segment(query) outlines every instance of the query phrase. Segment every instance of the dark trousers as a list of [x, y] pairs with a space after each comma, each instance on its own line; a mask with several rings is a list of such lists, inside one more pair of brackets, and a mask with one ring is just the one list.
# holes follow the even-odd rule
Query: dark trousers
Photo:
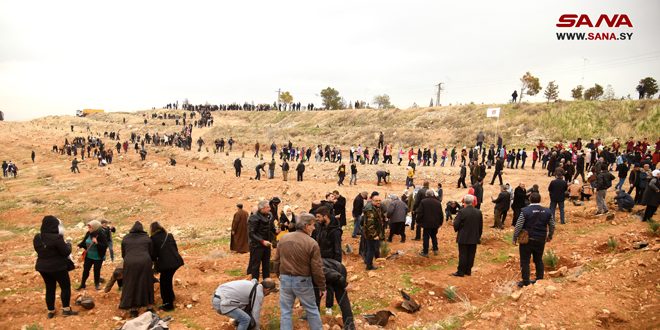
[[338, 185], [343, 185], [343, 182], [345, 178], [345, 175], [339, 175]]
[[104, 260], [93, 260], [89, 258], [85, 258], [83, 266], [83, 272], [81, 282], [81, 287], [86, 287], [86, 281], [89, 276], [90, 269], [94, 266], [94, 282], [95, 286], [100, 284], [100, 278], [101, 268]]
[[297, 181], [303, 181], [303, 172], [297, 172]]
[[415, 235], [414, 240], [420, 240], [422, 235], [421, 228], [417, 222], [416, 217], [414, 214], [412, 217], [411, 230], [413, 230], [415, 231]]
[[[355, 330], [354, 318], [350, 303], [350, 301], [345, 288], [340, 285], [336, 284], [331, 285], [327, 283], [326, 306], [326, 308], [331, 308], [334, 303], [335, 298], [341, 310], [344, 328], [344, 330]], [[320, 306], [321, 301], [320, 296], [320, 292], [315, 288], [315, 293], [316, 303], [320, 310]]]
[[423, 248], [422, 253], [427, 254], [429, 250], [429, 239], [430, 239], [432, 243], [432, 247], [433, 251], [438, 251], [438, 247], [437, 236], [438, 228], [423, 228]]
[[535, 265], [536, 271], [536, 280], [543, 279], [544, 273], [544, 265], [542, 259], [543, 254], [544, 250], [545, 240], [536, 240], [530, 238], [528, 244], [523, 244], [519, 245], [520, 261], [521, 271], [522, 275], [522, 279], [524, 283], [528, 284], [530, 280], [530, 257], [532, 257]]
[[255, 180], [260, 180], [261, 176], [260, 171], [256, 171]]
[[653, 216], [656, 212], [658, 207], [657, 205], [655, 206], [647, 205], [644, 213], [643, 220], [643, 221], [647, 221], [651, 220]]
[[501, 172], [498, 172], [496, 171], [493, 176], [490, 184], [493, 185], [496, 177], [499, 179], [499, 184], [502, 185], [503, 183]]
[[71, 290], [71, 286], [68, 271], [61, 271], [57, 272], [40, 272], [46, 286], [46, 301], [47, 307], [49, 311], [54, 311], [55, 309], [56, 287], [58, 283], [60, 285], [61, 293], [61, 301], [64, 308], [70, 307]]
[[373, 261], [375, 257], [379, 254], [380, 244], [380, 240], [371, 240], [365, 239], [364, 241], [366, 250], [365, 251], [365, 262], [366, 266], [370, 268], [373, 267]]
[[519, 215], [520, 217], [521, 209], [522, 208], [515, 207], [517, 208], [513, 208], [513, 213], [512, 226], [514, 226], [515, 228]]
[[392, 243], [393, 236], [396, 235], [400, 235], [401, 237], [401, 241], [404, 242], [406, 238], [405, 233], [405, 222], [400, 222], [396, 223], [390, 223], [390, 231], [388, 241]]
[[457, 183], [457, 188], [460, 188], [461, 184], [463, 185], [463, 188], [467, 188], [465, 180], [465, 177], [459, 177], [458, 184]]
[[163, 302], [163, 306], [164, 305], [174, 306], [173, 305], [175, 299], [175, 295], [173, 289], [173, 277], [177, 269], [173, 269], [169, 270], [164, 270], [160, 271], [160, 290], [161, 298]]
[[459, 259], [457, 272], [462, 275], [471, 275], [471, 270], [474, 264], [474, 259], [475, 259], [477, 244], [458, 244], [459, 255]]
[[504, 210], [502, 210], [495, 208], [494, 211], [494, 223], [493, 227], [501, 229], [503, 229], [503, 228], [508, 211], [508, 209]]
[[240, 169], [236, 169], [235, 172], [236, 177], [240, 177], [241, 175], [241, 171]]
[[247, 272], [254, 279], [259, 279], [259, 273], [260, 265], [263, 275], [263, 279], [270, 278], [270, 265], [271, 249], [266, 247], [260, 246], [256, 247], [250, 247], [250, 251], [249, 262]]
[[537, 160], [535, 160], [533, 159], [532, 165], [532, 169], [535, 169], [535, 165]]

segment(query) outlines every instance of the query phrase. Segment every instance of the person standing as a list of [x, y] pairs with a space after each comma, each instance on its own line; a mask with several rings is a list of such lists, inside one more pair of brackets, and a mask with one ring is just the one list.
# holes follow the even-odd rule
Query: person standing
[[43, 279], [46, 287], [46, 291], [45, 298], [48, 311], [47, 318], [52, 319], [55, 315], [56, 290], [58, 283], [61, 291], [60, 296], [62, 304], [62, 316], [73, 316], [79, 313], [72, 310], [70, 306], [71, 290], [69, 271], [73, 265], [71, 258], [71, 244], [64, 241], [64, 229], [60, 220], [53, 216], [49, 215], [43, 218], [40, 230], [40, 233], [36, 234], [33, 240], [34, 249], [37, 255], [35, 270], [39, 272]]
[[119, 308], [122, 309], [129, 309], [131, 317], [137, 317], [139, 308], [144, 307], [148, 310], [152, 309], [154, 302], [154, 287], [152, 266], [154, 253], [153, 245], [152, 241], [144, 230], [143, 225], [137, 220], [127, 235], [123, 238], [121, 246], [122, 250], [123, 266], [123, 278], [121, 298]]
[[506, 217], [511, 204], [511, 197], [509, 192], [505, 185], [501, 185], [500, 188], [500, 192], [497, 198], [491, 200], [495, 204], [494, 209], [494, 224], [491, 228], [503, 229]]
[[105, 219], [104, 218], [101, 222], [103, 230], [105, 231], [105, 233], [108, 243], [108, 250], [110, 254], [111, 261], [114, 262], [114, 254], [113, 245], [112, 234], [116, 232], [116, 228], [113, 226], [111, 226], [109, 221]]
[[249, 214], [243, 209], [243, 204], [240, 203], [236, 205], [237, 209], [233, 217], [231, 235], [230, 250], [239, 253], [245, 253], [249, 252], [248, 239], [248, 218]]
[[[523, 229], [528, 232], [529, 241], [525, 244], [519, 244], [520, 263], [522, 276], [522, 281], [518, 283], [519, 288], [533, 283], [544, 278], [544, 265], [542, 259], [546, 242], [551, 242], [554, 233], [555, 225], [554, 212], [540, 205], [541, 197], [539, 193], [534, 192], [530, 194], [530, 205], [522, 209], [520, 217], [517, 221], [512, 240], [515, 245]], [[536, 281], [530, 281], [530, 257], [532, 257], [535, 264], [536, 272]]]
[[616, 169], [618, 173], [619, 183], [615, 186], [615, 190], [619, 190], [623, 189], [623, 183], [624, 185], [629, 169], [628, 163], [625, 159], [622, 163], [618, 164]]
[[242, 163], [240, 158], [236, 158], [234, 161], [233, 165], [235, 169], [235, 173], [236, 177], [240, 177], [241, 175], [241, 169], [243, 168]]
[[310, 236], [314, 229], [314, 216], [308, 213], [303, 213], [298, 216], [296, 224], [296, 231], [283, 236], [279, 242], [274, 257], [274, 272], [280, 276], [280, 329], [293, 329], [292, 315], [295, 299], [298, 298], [305, 311], [310, 330], [322, 330], [322, 323], [314, 291], [318, 290], [320, 300], [326, 290], [326, 285], [319, 245]]
[[297, 166], [296, 168], [297, 176], [297, 181], [302, 182], [303, 180], [303, 174], [305, 170], [305, 166], [302, 160], [301, 160]]
[[388, 242], [392, 242], [393, 236], [396, 235], [401, 235], [401, 243], [404, 243], [406, 239], [405, 230], [405, 222], [406, 216], [408, 212], [408, 208], [406, 204], [402, 201], [395, 195], [390, 195], [391, 201], [388, 206], [387, 211], [387, 218], [389, 219], [390, 231], [389, 235]]
[[[418, 225], [417, 224], [416, 210], [418, 209], [421, 202], [426, 196], [426, 191], [429, 191], [430, 184], [427, 180], [423, 184], [422, 188], [420, 188], [414, 196], [410, 210], [411, 210], [412, 216], [411, 230], [415, 230], [415, 236], [413, 239], [415, 242], [421, 240], [422, 235], [421, 226]], [[415, 228], [416, 225], [418, 226]], [[414, 189], [413, 192], [414, 194]]]
[[548, 190], [550, 194], [550, 205], [549, 209], [552, 214], [553, 218], [554, 218], [556, 207], [559, 206], [560, 214], [560, 223], [565, 225], [565, 217], [564, 208], [565, 194], [568, 188], [567, 182], [563, 180], [563, 175], [559, 174], [549, 185]]
[[357, 166], [355, 162], [354, 161], [351, 165], [350, 170], [351, 168], [351, 177], [349, 183], [349, 185], [356, 185], [357, 183], [357, 172], [358, 174]]
[[450, 275], [460, 277], [466, 276], [470, 276], [476, 254], [477, 244], [480, 244], [483, 230], [483, 216], [481, 210], [477, 209], [472, 206], [473, 195], [467, 195], [463, 197], [465, 207], [459, 210], [453, 224], [454, 229], [457, 234], [456, 241], [458, 245], [459, 259], [457, 271]]
[[642, 198], [642, 204], [647, 206], [646, 207], [642, 220], [643, 221], [651, 221], [653, 216], [656, 212], [659, 204], [660, 204], [660, 169], [657, 169], [652, 172], [652, 178], [644, 191], [644, 194]]
[[71, 172], [74, 173], [80, 173], [80, 171], [78, 167], [79, 162], [76, 157], [72, 160], [71, 167]]
[[257, 211], [250, 216], [248, 220], [248, 234], [250, 250], [250, 256], [247, 270], [247, 274], [251, 275], [253, 279], [259, 279], [260, 265], [263, 277], [265, 279], [270, 277], [270, 261], [272, 241], [274, 240], [275, 230], [273, 222], [271, 219], [271, 208], [268, 200], [263, 200], [258, 203]]
[[356, 238], [359, 233], [361, 235], [360, 227], [361, 229], [361, 219], [365, 203], [367, 199], [368, 195], [368, 191], [362, 191], [354, 198], [353, 203], [352, 215], [354, 220], [354, 227], [352, 235], [352, 238]]
[[273, 157], [270, 163], [269, 161], [268, 168], [268, 179], [273, 179], [274, 177], [276, 163], [274, 158]]
[[364, 240], [366, 250], [364, 259], [367, 270], [374, 270], [378, 268], [373, 265], [373, 261], [380, 248], [380, 242], [385, 239], [385, 220], [381, 206], [382, 198], [378, 195], [374, 195], [371, 199], [364, 207], [364, 213], [361, 227], [362, 235], [361, 239]]
[[338, 183], [337, 181], [338, 186], [344, 185], [343, 184], [343, 183], [346, 173], [346, 168], [344, 164], [342, 163], [341, 163], [338, 168], [337, 172], [338, 178]]
[[[236, 330], [260, 329], [260, 313], [264, 298], [276, 290], [276, 285], [271, 279], [265, 279], [260, 285], [256, 279], [251, 280], [240, 280], [228, 282], [220, 285], [214, 292], [212, 302], [212, 306], [219, 314], [228, 316], [237, 323]], [[246, 311], [249, 311], [249, 315]]]
[[35, 161], [35, 159], [36, 155], [34, 150], [32, 150], [31, 154], [31, 158], [33, 164]]
[[154, 270], [160, 273], [160, 292], [163, 303], [158, 309], [165, 311], [172, 311], [175, 307], [174, 303], [175, 299], [175, 295], [173, 289], [173, 277], [175, 273], [180, 267], [184, 265], [184, 261], [179, 253], [177, 245], [173, 235], [165, 230], [159, 222], [154, 222], [150, 225], [150, 229], [153, 251]]
[[457, 188], [460, 188], [462, 184], [463, 188], [467, 188], [466, 182], [465, 180], [467, 175], [467, 171], [466, 167], [464, 163], [461, 163], [460, 166], [460, 172], [458, 181], [457, 186]]
[[518, 187], [514, 190], [513, 202], [511, 206], [513, 210], [513, 214], [512, 225], [515, 227], [517, 219], [518, 219], [522, 208], [526, 206], [527, 191], [525, 187], [525, 184], [521, 182]]
[[419, 206], [415, 209], [417, 225], [423, 229], [423, 249], [419, 255], [423, 257], [428, 257], [429, 247], [429, 239], [432, 243], [432, 248], [434, 255], [438, 255], [438, 246], [437, 237], [438, 229], [443, 225], [443, 216], [442, 203], [435, 197], [435, 193], [432, 189], [425, 192], [425, 197], [419, 204]]
[[493, 185], [496, 177], [499, 179], [499, 184], [502, 185], [503, 183], [502, 176], [502, 172], [504, 168], [504, 162], [502, 158], [498, 156], [496, 158], [494, 175], [493, 176], [490, 185]]
[[84, 259], [83, 270], [81, 282], [80, 286], [76, 290], [82, 290], [86, 288], [86, 281], [89, 276], [89, 272], [94, 265], [94, 282], [96, 290], [100, 290], [100, 278], [101, 268], [104, 260], [108, 245], [107, 238], [100, 222], [96, 220], [91, 220], [87, 226], [88, 230], [83, 239], [78, 245], [79, 248], [82, 248], [86, 251], [83, 253]]
[[279, 166], [282, 168], [283, 180], [284, 181], [288, 181], [288, 172], [290, 168], [289, 164], [286, 159], [285, 157], [283, 160], [283, 163]]
[[607, 166], [602, 166], [600, 169], [600, 173], [598, 173], [596, 178], [597, 200], [597, 207], [598, 209], [596, 215], [603, 215], [608, 213], [608, 209], [607, 204], [605, 200], [607, 191], [611, 186], [612, 182], [615, 178], [613, 174], [608, 171]]
[[334, 207], [333, 205], [335, 215], [338, 220], [340, 228], [347, 225], [346, 209], [346, 198], [341, 195], [337, 189], [332, 192], [335, 198]]

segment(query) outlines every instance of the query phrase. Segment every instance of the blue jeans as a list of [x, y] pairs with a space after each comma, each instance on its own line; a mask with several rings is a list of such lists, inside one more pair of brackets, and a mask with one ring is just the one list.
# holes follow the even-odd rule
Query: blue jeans
[[281, 312], [280, 327], [281, 330], [289, 330], [293, 329], [292, 312], [296, 296], [298, 298], [306, 313], [308, 323], [311, 330], [322, 330], [322, 323], [314, 292], [314, 287], [311, 276], [292, 276], [282, 274], [280, 277], [280, 314]]
[[621, 190], [625, 181], [626, 178], [619, 178], [619, 183], [615, 186], [615, 190]]
[[219, 314], [228, 316], [233, 319], [238, 323], [236, 329], [239, 330], [247, 330], [251, 322], [251, 316], [249, 315], [239, 308], [237, 308], [225, 314], [220, 311], [220, 300], [216, 298], [212, 299], [212, 304], [214, 308]]
[[552, 215], [555, 217], [555, 211], [558, 204], [560, 211], [560, 216], [561, 224], [564, 224], [565, 222], [564, 203], [564, 201], [555, 201], [551, 200], [549, 209], [550, 209]]
[[354, 238], [359, 234], [361, 234], [361, 216], [358, 216], [358, 217], [354, 219], [354, 227], [352, 235], [353, 239]]

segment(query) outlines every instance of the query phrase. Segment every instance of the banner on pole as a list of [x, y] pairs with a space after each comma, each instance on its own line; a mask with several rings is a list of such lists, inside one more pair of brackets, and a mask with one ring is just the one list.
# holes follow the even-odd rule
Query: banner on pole
[[500, 114], [500, 109], [499, 107], [497, 108], [488, 108], [487, 111], [487, 116], [488, 118], [493, 117], [499, 118]]

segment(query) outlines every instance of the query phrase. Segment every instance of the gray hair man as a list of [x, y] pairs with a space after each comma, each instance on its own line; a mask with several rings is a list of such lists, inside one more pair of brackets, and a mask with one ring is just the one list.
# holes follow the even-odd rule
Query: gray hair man
[[322, 323], [319, 311], [317, 307], [314, 289], [318, 289], [322, 298], [326, 289], [325, 278], [319, 245], [310, 236], [314, 229], [315, 217], [308, 213], [302, 213], [296, 218], [296, 231], [285, 235], [279, 240], [274, 259], [274, 271], [279, 274], [281, 287], [280, 292], [280, 321], [281, 329], [293, 329], [292, 312], [295, 299], [298, 298], [306, 313], [310, 329], [315, 330], [322, 330]]
[[250, 251], [250, 256], [248, 268], [248, 272], [254, 280], [259, 278], [260, 265], [264, 279], [269, 278], [270, 274], [270, 268], [271, 246], [275, 236], [275, 228], [271, 218], [269, 200], [261, 200], [257, 206], [257, 211], [250, 215], [248, 222], [248, 236]]

